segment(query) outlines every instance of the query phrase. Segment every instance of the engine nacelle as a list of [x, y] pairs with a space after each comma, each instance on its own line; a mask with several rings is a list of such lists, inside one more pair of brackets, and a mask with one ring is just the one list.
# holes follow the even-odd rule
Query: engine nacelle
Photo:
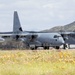
[[27, 37], [26, 38], [30, 41], [34, 41], [37, 37], [37, 35], [27, 35]]
[[6, 40], [4, 38], [0, 37], [0, 42], [4, 42]]

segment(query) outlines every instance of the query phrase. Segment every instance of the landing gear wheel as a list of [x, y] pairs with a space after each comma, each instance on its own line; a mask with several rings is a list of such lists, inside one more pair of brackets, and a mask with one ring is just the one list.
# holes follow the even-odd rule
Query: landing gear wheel
[[46, 47], [42, 47], [45, 49], [46, 49]]
[[63, 49], [66, 49], [67, 45], [65, 43], [63, 46]]
[[50, 46], [47, 46], [43, 47], [45, 50], [50, 48], [48, 47]]
[[37, 46], [33, 47], [30, 47], [31, 50], [36, 50], [37, 48]]
[[57, 46], [56, 45], [56, 49], [59, 49], [61, 47]]
[[29, 49], [34, 50], [35, 48], [30, 47], [32, 48]]
[[35, 46], [35, 49], [37, 49], [37, 46]]

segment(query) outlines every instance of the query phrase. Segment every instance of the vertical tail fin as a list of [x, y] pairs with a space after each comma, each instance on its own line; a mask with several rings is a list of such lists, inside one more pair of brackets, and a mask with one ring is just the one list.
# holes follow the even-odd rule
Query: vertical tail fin
[[18, 15], [17, 11], [14, 11], [14, 15], [13, 24], [13, 32], [21, 32], [22, 30], [21, 26]]

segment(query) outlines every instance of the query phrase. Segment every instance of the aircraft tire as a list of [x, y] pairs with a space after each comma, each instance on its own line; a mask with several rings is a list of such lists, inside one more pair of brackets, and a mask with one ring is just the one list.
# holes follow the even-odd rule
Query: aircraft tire
[[35, 46], [35, 49], [37, 49], [37, 46]]
[[35, 48], [31, 47], [29, 48], [32, 50], [36, 50], [37, 48], [37, 46], [33, 47]]
[[58, 49], [61, 47], [57, 46], [54, 48]]
[[42, 47], [45, 49], [46, 49], [46, 47]]
[[65, 43], [63, 46], [63, 49], [66, 49], [67, 45]]
[[49, 50], [49, 46], [47, 46], [48, 51]]
[[45, 50], [50, 48], [48, 47], [50, 46], [47, 46], [43, 47]]
[[29, 49], [34, 50], [35, 48], [30, 47], [32, 48]]

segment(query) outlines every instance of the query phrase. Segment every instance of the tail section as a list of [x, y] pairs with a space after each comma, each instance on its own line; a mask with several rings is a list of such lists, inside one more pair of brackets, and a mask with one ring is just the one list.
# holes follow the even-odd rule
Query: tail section
[[20, 22], [17, 11], [14, 11], [14, 15], [13, 24], [13, 32], [21, 32], [22, 30], [22, 28]]

